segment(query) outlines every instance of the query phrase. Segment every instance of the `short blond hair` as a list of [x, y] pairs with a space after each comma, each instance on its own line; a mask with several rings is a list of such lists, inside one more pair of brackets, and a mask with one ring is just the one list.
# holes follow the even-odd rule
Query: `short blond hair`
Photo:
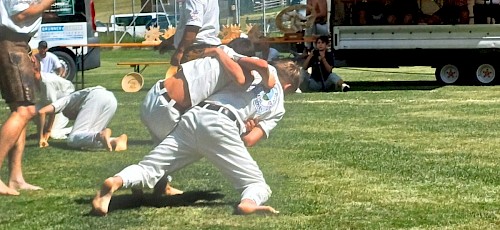
[[301, 74], [301, 66], [299, 65], [294, 61], [290, 59], [281, 59], [271, 62], [270, 64], [276, 68], [279, 80], [282, 85], [283, 86], [290, 83], [290, 87], [285, 91], [290, 92], [295, 92], [299, 86], [300, 82]]

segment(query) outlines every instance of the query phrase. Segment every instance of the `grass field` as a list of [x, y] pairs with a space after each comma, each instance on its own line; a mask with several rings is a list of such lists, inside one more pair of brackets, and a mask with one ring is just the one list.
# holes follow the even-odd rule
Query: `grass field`
[[[158, 79], [163, 78], [166, 67], [150, 66], [144, 72], [146, 82], [143, 90], [137, 93], [124, 93], [120, 87], [121, 77], [132, 69], [115, 65], [120, 61], [169, 59], [150, 50], [129, 50], [102, 51], [102, 68], [85, 72], [86, 86], [101, 85], [113, 91], [119, 102], [119, 108], [110, 125], [115, 134], [125, 133], [129, 134], [129, 151], [118, 153], [99, 151], [83, 151], [68, 149], [64, 141], [52, 140], [49, 148], [39, 150], [36, 138], [29, 138], [24, 159], [24, 174], [29, 182], [44, 187], [42, 191], [22, 191], [20, 197], [0, 197], [0, 229], [500, 229], [500, 153], [500, 123], [497, 117], [500, 113], [500, 86], [439, 86], [434, 83], [433, 69], [425, 67], [393, 69], [337, 69], [338, 73], [351, 85], [352, 91], [345, 93], [306, 93], [290, 95], [285, 103], [286, 115], [268, 138], [249, 150], [260, 166], [273, 193], [268, 203], [281, 212], [275, 216], [233, 216], [233, 206], [238, 203], [239, 195], [212, 165], [203, 160], [175, 173], [173, 185], [186, 191], [185, 195], [160, 199], [133, 200], [129, 190], [119, 190], [112, 201], [112, 210], [106, 218], [89, 216], [90, 202], [104, 179], [130, 164], [137, 162], [153, 148], [148, 133], [139, 120], [139, 104], [152, 84]], [[8, 167], [6, 160], [0, 172], [3, 181], [7, 181]], [[4, 121], [9, 112], [4, 103], [0, 111], [0, 121]], [[30, 133], [34, 133], [34, 125], [30, 123]]]

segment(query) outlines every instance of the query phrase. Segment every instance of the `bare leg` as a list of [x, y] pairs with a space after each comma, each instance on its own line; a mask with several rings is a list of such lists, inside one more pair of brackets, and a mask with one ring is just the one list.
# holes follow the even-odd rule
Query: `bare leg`
[[269, 206], [258, 206], [253, 200], [247, 199], [243, 199], [240, 203], [237, 208], [237, 213], [239, 214], [246, 215], [255, 213], [268, 214], [277, 214], [280, 212]]
[[91, 214], [100, 216], [104, 216], [107, 215], [110, 201], [112, 196], [114, 192], [123, 186], [123, 181], [121, 177], [108, 177], [104, 182], [102, 186], [100, 191], [98, 191], [92, 202], [92, 207]]
[[[5, 158], [17, 142], [23, 130], [26, 126], [28, 122], [35, 114], [35, 110], [34, 106], [22, 106], [10, 105], [12, 112], [9, 117], [6, 121], [2, 126], [0, 130], [0, 168]], [[19, 192], [14, 189], [10, 188], [4, 183], [0, 179], [0, 195], [19, 195]], [[13, 175], [12, 171], [10, 175]]]
[[101, 139], [102, 142], [105, 146], [108, 151], [112, 151], [111, 136], [112, 132], [111, 129], [107, 128], [103, 130], [102, 130], [99, 135]]
[[16, 143], [9, 153], [9, 165], [10, 173], [9, 188], [17, 190], [41, 190], [42, 188], [38, 186], [32, 185], [26, 182], [23, 176], [21, 164], [25, 145], [26, 131], [26, 126], [22, 131]]
[[127, 150], [127, 146], [128, 136], [125, 134], [123, 134], [116, 138], [112, 138], [110, 142], [115, 151], [122, 151]]

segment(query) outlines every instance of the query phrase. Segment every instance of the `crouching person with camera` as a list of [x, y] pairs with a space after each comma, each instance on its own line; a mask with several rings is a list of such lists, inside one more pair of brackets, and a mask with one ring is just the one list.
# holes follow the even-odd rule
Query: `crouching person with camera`
[[[337, 74], [333, 73], [334, 59], [333, 53], [327, 50], [329, 40], [328, 36], [320, 36], [315, 40], [316, 48], [312, 52], [311, 50], [303, 63], [302, 74], [302, 82], [300, 87], [301, 91], [326, 91], [324, 92], [333, 91], [340, 91], [345, 92], [349, 90], [350, 86], [345, 83]], [[309, 74], [308, 70], [310, 67], [312, 71]]]

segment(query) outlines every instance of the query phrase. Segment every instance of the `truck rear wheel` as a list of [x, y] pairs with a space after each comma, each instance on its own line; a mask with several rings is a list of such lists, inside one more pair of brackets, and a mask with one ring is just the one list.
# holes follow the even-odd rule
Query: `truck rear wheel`
[[65, 72], [65, 76], [62, 76], [66, 79], [70, 81], [73, 81], [77, 72], [77, 69], [75, 61], [70, 55], [62, 51], [54, 51], [53, 53], [58, 57], [63, 67], [66, 71]]
[[454, 64], [445, 64], [447, 65], [442, 65], [437, 67], [435, 72], [436, 80], [441, 84], [448, 85], [455, 84], [458, 82], [464, 71], [456, 65]]
[[494, 83], [496, 76], [496, 69], [494, 65], [488, 64], [481, 64], [477, 66], [475, 73], [476, 80], [479, 84], [486, 85], [491, 85]]

